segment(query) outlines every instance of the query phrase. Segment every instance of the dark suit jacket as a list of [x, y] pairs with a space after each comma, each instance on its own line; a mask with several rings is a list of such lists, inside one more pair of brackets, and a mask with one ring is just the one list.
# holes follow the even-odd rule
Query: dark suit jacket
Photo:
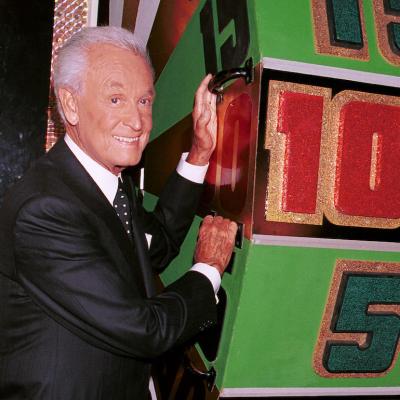
[[[196, 272], [189, 272], [158, 295], [154, 295], [152, 269], [163, 269], [177, 253], [194, 215], [201, 186], [188, 181], [175, 173], [170, 179], [153, 213], [149, 213], [133, 200], [135, 242], [131, 243], [111, 205], [62, 140], [28, 172], [6, 197], [0, 216], [0, 399], [80, 400], [103, 399], [141, 399], [147, 397], [150, 360], [195, 334], [216, 319], [214, 292], [208, 279]], [[151, 247], [147, 249], [144, 232], [153, 235]]]

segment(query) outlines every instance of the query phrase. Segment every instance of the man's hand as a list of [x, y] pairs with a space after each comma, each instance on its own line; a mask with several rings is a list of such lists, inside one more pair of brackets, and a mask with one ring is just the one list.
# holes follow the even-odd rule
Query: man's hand
[[208, 89], [208, 84], [212, 77], [210, 73], [203, 80], [198, 88], [196, 93], [194, 106], [192, 114], [194, 134], [192, 140], [192, 145], [186, 161], [195, 165], [206, 165], [208, 162], [216, 146], [217, 130], [216, 101], [216, 95], [211, 93]]
[[233, 250], [237, 228], [237, 224], [227, 219], [225, 219], [220, 216], [214, 217], [206, 215], [200, 228], [198, 240], [195, 251], [194, 261], [208, 264], [216, 268], [222, 276], [229, 262]]

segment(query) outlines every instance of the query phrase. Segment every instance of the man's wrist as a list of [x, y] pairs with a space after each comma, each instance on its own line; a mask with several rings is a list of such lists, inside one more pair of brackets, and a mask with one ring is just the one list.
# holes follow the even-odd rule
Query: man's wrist
[[208, 164], [203, 166], [197, 165], [192, 164], [187, 161], [188, 153], [183, 153], [179, 162], [177, 169], [178, 174], [187, 179], [193, 182], [201, 184], [204, 182], [205, 176], [207, 172]]
[[212, 152], [206, 152], [190, 151], [189, 153], [186, 161], [191, 164], [199, 166], [204, 166], [208, 164], [211, 156]]
[[197, 263], [193, 265], [193, 267], [189, 270], [198, 272], [202, 274], [208, 278], [213, 287], [214, 291], [216, 295], [221, 285], [221, 276], [217, 268], [216, 268], [205, 263]]

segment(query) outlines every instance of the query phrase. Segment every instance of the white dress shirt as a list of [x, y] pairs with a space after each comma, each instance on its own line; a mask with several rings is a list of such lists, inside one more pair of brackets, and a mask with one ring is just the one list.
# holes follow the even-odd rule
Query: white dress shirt
[[[118, 187], [118, 177], [88, 156], [66, 133], [64, 139], [67, 145], [75, 156], [95, 182], [103, 193], [112, 206]], [[197, 166], [186, 162], [187, 153], [183, 153], [181, 158], [177, 167], [177, 171], [180, 175], [189, 180], [198, 183], [203, 183], [208, 167], [209, 166]], [[207, 277], [210, 281], [216, 294], [220, 288], [221, 280], [220, 274], [216, 268], [204, 263], [197, 263], [192, 266], [191, 270], [201, 273]]]

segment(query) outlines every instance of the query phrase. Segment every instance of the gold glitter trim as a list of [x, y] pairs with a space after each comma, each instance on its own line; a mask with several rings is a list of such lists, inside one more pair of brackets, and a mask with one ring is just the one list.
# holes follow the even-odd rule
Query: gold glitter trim
[[345, 57], [365, 61], [369, 61], [368, 42], [366, 34], [364, 14], [362, 1], [358, 0], [360, 13], [361, 27], [363, 38], [363, 47], [359, 49], [346, 48], [338, 46], [331, 45], [328, 21], [327, 17], [326, 0], [311, 0], [311, 4], [313, 20], [314, 34], [314, 43], [317, 54], [326, 54], [341, 57]]
[[372, 137], [371, 161], [370, 170], [370, 183], [369, 181], [370, 190], [374, 190], [378, 187], [379, 181], [377, 171], [379, 163], [379, 155], [381, 154], [380, 150], [382, 139], [379, 134], [375, 132]]
[[323, 132], [321, 147], [321, 164], [323, 179], [323, 193], [324, 213], [331, 223], [342, 226], [350, 226], [376, 228], [391, 229], [399, 227], [400, 223], [400, 219], [381, 218], [361, 216], [351, 216], [340, 213], [335, 207], [335, 183], [338, 160], [338, 147], [340, 131], [340, 115], [341, 111], [346, 104], [354, 101], [397, 106], [400, 107], [400, 98], [392, 96], [373, 94], [347, 90], [341, 92], [334, 97], [331, 103], [330, 110], [330, 124], [329, 129]]
[[311, 214], [288, 212], [283, 211], [282, 207], [282, 203], [284, 180], [284, 169], [286, 142], [286, 136], [276, 130], [278, 122], [280, 94], [283, 92], [289, 92], [300, 93], [323, 97], [323, 112], [321, 134], [326, 136], [327, 134], [328, 120], [329, 103], [331, 96], [331, 89], [325, 88], [271, 80], [269, 84], [268, 96], [267, 119], [267, 127], [265, 143], [265, 148], [270, 150], [270, 163], [267, 190], [265, 219], [270, 221], [311, 224], [321, 225], [323, 217], [321, 195], [322, 184], [320, 172], [318, 176], [318, 187], [316, 203], [316, 212]]
[[53, 68], [57, 55], [57, 51], [67, 39], [87, 25], [88, 5], [89, 0], [55, 0], [54, 21], [53, 32], [51, 67], [51, 84], [49, 96], [48, 117], [46, 140], [46, 151], [48, 151], [65, 132], [64, 126], [58, 113], [55, 96], [53, 90]]
[[385, 14], [384, 6], [382, 0], [373, 0], [373, 10], [374, 14], [375, 26], [377, 41], [379, 49], [382, 55], [388, 62], [397, 66], [400, 66], [400, 56], [394, 53], [390, 46], [389, 42], [388, 31], [387, 29], [390, 22], [400, 23], [400, 16], [390, 15]]
[[[331, 373], [326, 370], [323, 364], [323, 358], [326, 346], [328, 342], [341, 342], [357, 344], [361, 348], [366, 347], [368, 333], [333, 333], [330, 328], [335, 317], [334, 314], [336, 304], [341, 295], [340, 290], [341, 283], [345, 274], [400, 274], [400, 263], [372, 262], [374, 261], [336, 259], [335, 268], [324, 313], [316, 346], [313, 357], [313, 367], [317, 374], [323, 377], [330, 378], [350, 378], [354, 377], [361, 378], [371, 378], [386, 375], [394, 366], [397, 360], [400, 348], [400, 340], [398, 343], [394, 357], [390, 366], [386, 371], [378, 373]], [[374, 304], [369, 306], [367, 312], [376, 314], [383, 313], [390, 313], [400, 315], [400, 305], [380, 304]]]

